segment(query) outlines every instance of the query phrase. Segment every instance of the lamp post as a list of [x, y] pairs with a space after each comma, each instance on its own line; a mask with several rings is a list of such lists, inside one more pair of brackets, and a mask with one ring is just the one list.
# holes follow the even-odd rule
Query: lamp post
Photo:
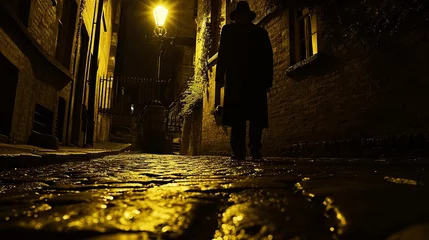
[[[157, 84], [160, 84], [161, 64], [161, 61], [163, 53], [163, 46], [164, 38], [165, 40], [167, 34], [167, 30], [164, 27], [168, 12], [168, 11], [169, 10], [162, 6], [157, 6], [153, 11], [155, 23], [156, 25], [154, 32], [155, 37], [157, 37], [159, 41], [159, 46], [157, 60], [157, 65], [156, 80]], [[157, 85], [158, 90], [156, 95], [160, 95], [159, 92], [159, 88], [161, 88]]]
[[163, 52], [163, 41], [167, 38], [166, 36], [167, 32], [164, 26], [168, 12], [166, 8], [162, 6], [157, 6], [153, 11], [156, 26], [155, 27], [154, 34], [158, 41], [159, 45], [158, 51], [155, 90], [156, 97], [152, 102], [145, 107], [142, 118], [143, 125], [140, 131], [141, 141], [140, 145], [143, 150], [155, 153], [164, 153], [165, 151], [166, 136], [165, 131], [165, 111], [164, 107], [160, 101], [160, 84], [161, 64], [161, 60]]

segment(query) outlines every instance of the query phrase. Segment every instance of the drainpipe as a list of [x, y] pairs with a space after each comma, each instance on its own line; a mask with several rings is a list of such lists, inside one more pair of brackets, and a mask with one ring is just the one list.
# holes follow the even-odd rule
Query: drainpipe
[[94, 38], [93, 55], [91, 59], [90, 74], [89, 82], [88, 105], [88, 115], [86, 141], [87, 145], [93, 146], [94, 139], [95, 113], [95, 104], [96, 86], [98, 67], [98, 60], [100, 40], [101, 27], [102, 15], [103, 10], [104, 0], [99, 0], [98, 7], [97, 21], [96, 22]]
[[[82, 13], [81, 11], [82, 9], [82, 2], [80, 2], [79, 9], [79, 19], [78, 26], [79, 30], [78, 31], [79, 37], [75, 39], [75, 53], [73, 61], [74, 61], [74, 64], [72, 72], [73, 76], [73, 81], [70, 88], [69, 94], [68, 107], [66, 123], [65, 145], [69, 145], [72, 141], [72, 139], [69, 140], [69, 135], [71, 131], [71, 115], [73, 106], [72, 102], [73, 104], [74, 98], [73, 100], [74, 92], [74, 87], [76, 83], [76, 68], [77, 70], [76, 64], [77, 66], [78, 52], [79, 44], [78, 44], [80, 36], [80, 33], [83, 22], [81, 17]], [[57, 2], [55, 0], [55, 5], [53, 0], [53, 5], [57, 6]]]

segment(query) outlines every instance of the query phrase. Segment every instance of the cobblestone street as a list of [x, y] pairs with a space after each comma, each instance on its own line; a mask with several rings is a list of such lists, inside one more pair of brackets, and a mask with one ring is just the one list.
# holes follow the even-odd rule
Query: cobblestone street
[[[232, 161], [225, 157], [201, 156], [195, 157], [171, 155], [123, 154], [84, 162], [71, 162], [34, 168], [8, 170], [0, 172], [0, 230], [2, 239], [20, 239], [28, 237], [87, 239], [332, 239], [428, 239], [427, 222], [429, 218], [429, 196], [427, 186], [428, 178], [426, 165], [411, 159], [401, 161], [344, 159], [311, 159], [275, 158], [260, 162], [246, 161]], [[413, 228], [401, 232], [405, 227]]]

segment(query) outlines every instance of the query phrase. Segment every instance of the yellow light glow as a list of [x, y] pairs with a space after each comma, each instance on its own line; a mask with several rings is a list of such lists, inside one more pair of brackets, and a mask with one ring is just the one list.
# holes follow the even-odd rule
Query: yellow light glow
[[312, 45], [313, 55], [317, 53], [318, 53], [317, 33], [317, 19], [315, 14], [313, 14], [310, 19], [311, 21], [311, 39]]
[[397, 178], [386, 176], [385, 175], [384, 179], [389, 182], [399, 184], [412, 185], [416, 185], [414, 186], [418, 185], [418, 182], [415, 180], [403, 178]]
[[225, 89], [223, 86], [220, 90], [220, 105], [223, 106], [224, 102], [224, 93]]
[[157, 6], [154, 10], [153, 12], [154, 14], [155, 22], [158, 27], [163, 27], [165, 23], [167, 17], [168, 11], [165, 7], [161, 6]]

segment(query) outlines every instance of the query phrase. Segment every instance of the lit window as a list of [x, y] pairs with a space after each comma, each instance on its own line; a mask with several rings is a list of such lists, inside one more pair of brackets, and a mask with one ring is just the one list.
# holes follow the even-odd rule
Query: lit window
[[318, 52], [317, 37], [317, 17], [315, 13], [307, 8], [303, 8], [295, 12], [294, 16], [295, 20], [294, 28], [295, 34], [291, 34], [291, 42], [293, 42], [294, 51], [291, 52], [291, 60], [292, 64], [299, 62], [317, 53]]

